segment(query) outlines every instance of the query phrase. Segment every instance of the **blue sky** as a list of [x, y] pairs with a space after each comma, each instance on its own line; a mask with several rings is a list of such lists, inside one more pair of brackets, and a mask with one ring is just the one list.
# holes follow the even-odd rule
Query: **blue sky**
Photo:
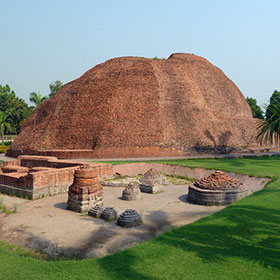
[[57, 79], [65, 83], [77, 78], [94, 66], [111, 58], [121, 56], [166, 57], [175, 52], [193, 53], [204, 57], [223, 70], [228, 77], [238, 86], [244, 95], [256, 98], [260, 105], [268, 101], [274, 89], [280, 90], [280, 19], [280, 1], [232, 0], [155, 1], [138, 1], [62, 0], [21, 0], [6, 1], [0, 0], [0, 32], [1, 36], [0, 51], [0, 84], [9, 84], [16, 94], [27, 101], [31, 91], [39, 91], [44, 95], [49, 94], [49, 83]]

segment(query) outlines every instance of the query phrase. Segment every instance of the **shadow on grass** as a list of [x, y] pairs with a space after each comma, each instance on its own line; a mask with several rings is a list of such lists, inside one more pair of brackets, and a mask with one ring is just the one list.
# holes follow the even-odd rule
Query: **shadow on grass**
[[241, 206], [235, 205], [234, 207], [230, 207], [221, 212], [215, 214], [214, 222], [211, 223], [212, 217], [204, 219], [203, 222], [199, 222], [180, 228], [174, 230], [156, 238], [155, 241], [196, 253], [206, 263], [216, 262], [217, 263], [233, 257], [244, 259], [264, 265], [266, 267], [271, 267], [280, 270], [280, 211], [251, 206]]
[[[114, 255], [105, 257], [101, 259], [98, 259], [97, 262], [106, 274], [106, 277], [113, 280], [118, 279], [151, 280], [156, 280], [163, 279], [159, 276], [160, 277], [154, 277], [148, 276], [143, 272], [138, 271], [133, 268], [133, 266], [141, 261], [138, 256], [135, 256], [131, 251], [127, 250], [122, 252], [118, 253], [117, 257]], [[151, 266], [153, 265], [152, 263]]]

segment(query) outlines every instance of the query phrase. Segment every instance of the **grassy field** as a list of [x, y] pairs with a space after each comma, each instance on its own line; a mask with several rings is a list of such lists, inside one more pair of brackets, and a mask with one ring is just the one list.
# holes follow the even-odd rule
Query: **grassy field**
[[247, 279], [280, 279], [280, 157], [268, 157], [264, 158], [236, 159], [206, 159], [192, 160], [158, 161], [163, 163], [223, 170], [237, 172], [254, 176], [264, 176], [274, 178], [263, 190], [237, 202], [217, 213], [206, 217], [192, 224], [178, 228], [165, 233], [154, 239], [129, 249], [104, 258], [80, 260], [59, 260], [53, 261], [41, 260], [32, 256], [27, 250], [2, 242], [0, 244], [0, 279], [135, 279], [155, 280], [160, 279], [223, 279], [228, 280]]

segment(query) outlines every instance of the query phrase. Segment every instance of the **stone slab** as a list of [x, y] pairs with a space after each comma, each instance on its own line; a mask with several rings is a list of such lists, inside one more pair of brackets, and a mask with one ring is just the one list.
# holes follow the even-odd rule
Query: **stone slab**
[[164, 190], [164, 186], [162, 185], [147, 186], [145, 185], [140, 184], [140, 186], [141, 192], [154, 194], [157, 193], [162, 192]]

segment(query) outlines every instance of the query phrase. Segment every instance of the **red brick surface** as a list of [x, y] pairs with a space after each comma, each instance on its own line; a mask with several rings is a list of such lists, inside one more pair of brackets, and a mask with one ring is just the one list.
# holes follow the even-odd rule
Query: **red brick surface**
[[194, 183], [195, 186], [203, 189], [222, 190], [236, 190], [242, 188], [242, 184], [239, 180], [235, 179], [232, 178], [225, 173], [221, 171], [215, 171], [208, 176], [197, 180]]
[[255, 135], [255, 122], [252, 117], [251, 111], [243, 95], [232, 81], [219, 69], [203, 58], [189, 54], [176, 54], [167, 59], [158, 60], [135, 57], [124, 57], [109, 60], [89, 70], [81, 77], [63, 86], [59, 92], [49, 100], [42, 103], [31, 117], [24, 125], [20, 134], [13, 143], [7, 155], [14, 156], [23, 153], [29, 154], [54, 155], [60, 158], [99, 157], [174, 156], [189, 153], [191, 148], [199, 146], [207, 146], [214, 147], [218, 146], [241, 147], [253, 146]]
[[[82, 166], [75, 170], [74, 176], [74, 180], [73, 184], [69, 187], [68, 194], [67, 208], [74, 211], [83, 212], [87, 211], [95, 205], [99, 205], [103, 204], [102, 197], [103, 194], [102, 189], [102, 185], [98, 184], [98, 180], [93, 181], [92, 176], [96, 173], [96, 177], [93, 179], [97, 179], [97, 173], [95, 167], [86, 166]], [[83, 185], [78, 184], [77, 181], [81, 180], [83, 178]]]
[[[23, 173], [18, 172], [4, 173], [0, 173], [0, 184], [11, 186], [23, 189], [42, 189], [50, 187], [54, 187], [69, 186], [73, 183], [75, 170], [84, 164], [79, 162], [70, 162], [58, 160], [53, 157], [20, 156], [17, 160], [1, 163], [5, 171], [8, 167], [15, 168], [25, 166], [27, 172]], [[90, 175], [95, 174], [95, 178], [86, 179], [84, 178], [77, 178], [76, 182], [82, 186], [86, 183], [84, 180], [88, 180], [86, 185], [91, 184], [93, 185], [91, 186], [86, 186], [83, 193], [99, 192], [102, 188], [98, 183], [98, 178], [109, 177], [113, 175], [112, 165], [102, 163], [98, 164], [92, 163], [85, 164], [90, 167]], [[48, 166], [48, 168], [43, 168], [39, 166]]]

